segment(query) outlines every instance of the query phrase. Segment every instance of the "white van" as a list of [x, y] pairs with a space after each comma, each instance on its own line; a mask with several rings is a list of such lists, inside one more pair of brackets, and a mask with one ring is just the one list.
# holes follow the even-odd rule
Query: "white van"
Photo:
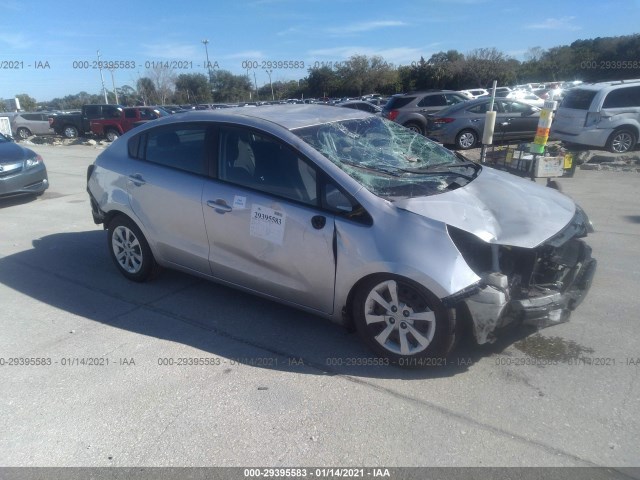
[[606, 82], [591, 84], [583, 84], [568, 91], [557, 110], [551, 129], [550, 138], [584, 146], [606, 147], [610, 152], [623, 153], [634, 149], [640, 138], [640, 79], [611, 82]]

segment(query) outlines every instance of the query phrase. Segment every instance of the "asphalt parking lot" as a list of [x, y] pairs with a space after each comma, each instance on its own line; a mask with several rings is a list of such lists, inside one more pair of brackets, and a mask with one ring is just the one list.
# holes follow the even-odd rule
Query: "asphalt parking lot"
[[[106, 233], [92, 221], [85, 186], [85, 169], [101, 150], [85, 146], [31, 146], [44, 157], [52, 187], [40, 198], [0, 200], [0, 376], [0, 465], [7, 466], [377, 466], [587, 466], [630, 467], [640, 465], [640, 321], [640, 196], [640, 172], [578, 171], [575, 178], [558, 180], [563, 191], [582, 205], [597, 228], [588, 240], [600, 264], [590, 293], [568, 323], [537, 332], [518, 330], [483, 348], [464, 344], [445, 367], [411, 371], [375, 365], [373, 356], [352, 333], [317, 317], [177, 272], [167, 271], [149, 284], [127, 282], [114, 268], [106, 250]], [[40, 365], [16, 365], [20, 359], [36, 359]]]

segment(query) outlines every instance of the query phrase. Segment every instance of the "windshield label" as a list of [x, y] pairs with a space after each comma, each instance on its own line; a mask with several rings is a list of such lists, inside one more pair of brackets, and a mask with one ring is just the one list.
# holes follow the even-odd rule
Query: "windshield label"
[[284, 232], [286, 220], [286, 213], [279, 211], [261, 205], [253, 204], [251, 211], [250, 235], [257, 238], [260, 238], [281, 246], [283, 242]]

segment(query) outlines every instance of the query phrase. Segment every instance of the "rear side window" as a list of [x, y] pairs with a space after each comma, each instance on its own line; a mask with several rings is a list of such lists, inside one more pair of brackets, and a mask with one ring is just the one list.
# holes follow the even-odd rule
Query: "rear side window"
[[413, 101], [416, 97], [408, 96], [410, 97], [392, 97], [385, 106], [385, 108], [390, 110], [395, 109], [401, 108], [407, 105]]
[[613, 108], [636, 107], [640, 107], [640, 87], [634, 86], [636, 87], [631, 87], [619, 88], [608, 93], [603, 103], [603, 108]]
[[456, 104], [467, 100], [468, 99], [464, 97], [457, 94], [445, 94], [445, 100], [447, 105], [454, 105]]
[[445, 97], [441, 94], [437, 94], [433, 95], [429, 95], [424, 97], [418, 104], [419, 107], [444, 106], [448, 105], [447, 104]]
[[589, 110], [591, 103], [597, 92], [596, 90], [571, 89], [566, 95], [561, 103], [561, 107], [582, 110]]
[[[489, 102], [484, 102], [486, 103], [481, 103], [472, 107], [467, 109], [467, 111], [472, 113], [479, 114], [483, 114], [487, 112], [489, 107]], [[494, 109], [496, 106], [496, 104], [494, 104]]]
[[206, 124], [180, 124], [169, 127], [157, 128], [131, 138], [128, 144], [128, 152], [130, 157], [164, 166], [202, 175], [207, 174], [207, 155], [209, 150], [207, 146], [210, 142], [211, 134]]

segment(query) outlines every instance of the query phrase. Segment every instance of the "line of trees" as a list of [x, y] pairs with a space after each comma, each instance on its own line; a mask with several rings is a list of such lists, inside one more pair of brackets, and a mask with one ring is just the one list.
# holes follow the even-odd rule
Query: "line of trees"
[[[501, 86], [535, 82], [581, 80], [586, 82], [640, 78], [640, 34], [625, 36], [578, 40], [569, 45], [556, 47], [546, 50], [536, 46], [529, 50], [524, 61], [519, 61], [494, 48], [479, 48], [465, 54], [454, 50], [438, 52], [426, 60], [422, 57], [409, 65], [396, 67], [379, 56], [354, 55], [344, 62], [308, 69], [307, 76], [299, 80], [276, 81], [258, 88], [248, 75], [237, 75], [225, 70], [215, 69], [207, 75], [198, 73], [176, 75], [173, 70], [162, 68], [149, 69], [145, 75], [137, 80], [135, 87], [124, 85], [118, 89], [118, 101], [125, 105], [147, 104], [185, 104], [235, 102], [293, 98], [359, 96], [368, 93], [390, 94], [421, 89], [458, 89], [487, 87], [496, 79]], [[81, 93], [48, 101], [49, 108], [66, 109], [77, 108], [86, 103], [103, 103], [104, 95]], [[26, 94], [20, 94], [22, 105], [30, 105], [36, 101]], [[109, 92], [109, 103], [115, 103], [115, 92]]]

